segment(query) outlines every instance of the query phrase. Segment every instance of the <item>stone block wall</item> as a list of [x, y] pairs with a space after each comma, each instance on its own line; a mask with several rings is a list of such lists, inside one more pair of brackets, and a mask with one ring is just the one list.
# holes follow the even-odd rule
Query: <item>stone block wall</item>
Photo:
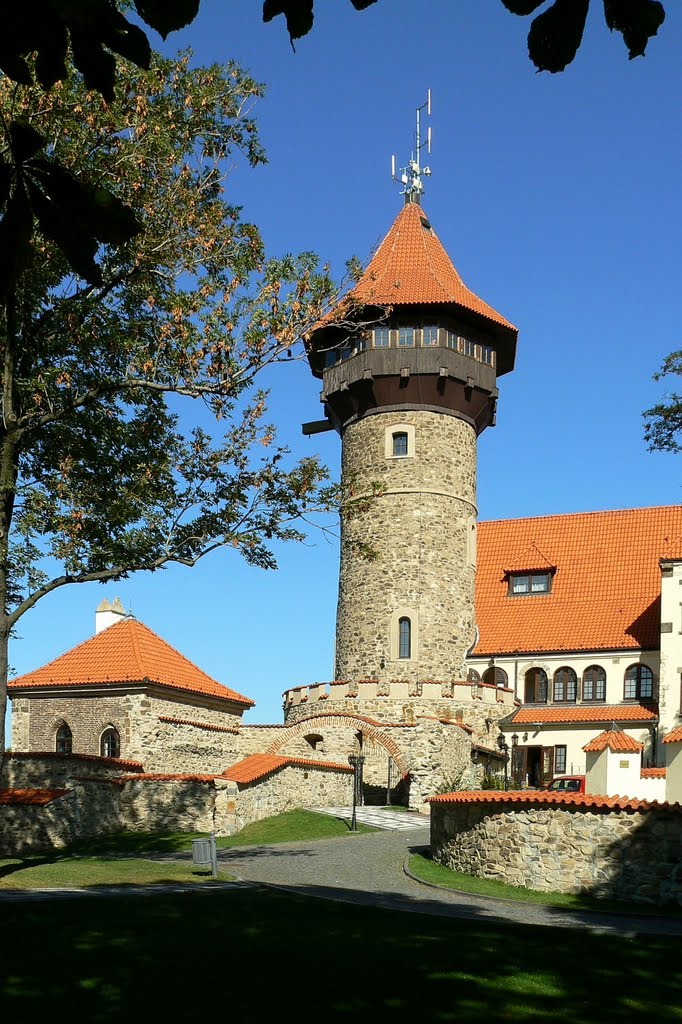
[[[178, 776], [162, 779], [149, 776], [87, 779], [61, 776], [62, 787], [68, 786], [67, 792], [45, 805], [0, 805], [0, 856], [19, 856], [69, 845], [80, 839], [126, 831], [178, 831], [208, 833], [214, 828], [218, 836], [231, 834], [250, 822], [301, 806], [346, 806], [352, 801], [352, 772], [298, 765], [285, 767], [253, 783], [242, 785], [220, 777]], [[46, 789], [37, 772], [30, 778], [34, 786]], [[5, 783], [13, 776], [11, 770], [2, 777]], [[76, 771], [80, 759], [73, 759]]]
[[653, 903], [668, 902], [682, 903], [682, 807], [586, 797], [549, 795], [556, 798], [551, 804], [516, 793], [505, 799], [503, 794], [474, 793], [460, 796], [455, 802], [431, 802], [431, 846], [434, 859], [450, 869], [540, 891], [586, 893], [596, 896]]
[[235, 802], [235, 822], [237, 832], [249, 822], [272, 816], [299, 807], [332, 806], [348, 806], [352, 801], [352, 789], [353, 777], [351, 772], [291, 765], [287, 766], [256, 782], [249, 784], [239, 784]]
[[[359, 498], [371, 494], [374, 482], [380, 486], [382, 495], [370, 499], [369, 507], [342, 523], [336, 655], [336, 677], [356, 680], [376, 675], [379, 679], [461, 678], [465, 675], [464, 657], [474, 638], [474, 604], [476, 491], [476, 437], [474, 428], [457, 417], [431, 412], [403, 410], [368, 416], [348, 426], [343, 432], [342, 477]], [[386, 457], [386, 436], [394, 428], [414, 431], [413, 453], [403, 458]], [[397, 620], [403, 614], [412, 621], [412, 656], [408, 659], [398, 658], [396, 646]], [[361, 544], [369, 545], [376, 557], [369, 561], [362, 553]]]
[[221, 771], [239, 757], [234, 738], [241, 724], [241, 711], [228, 703], [187, 693], [177, 694], [160, 687], [149, 687], [135, 691], [68, 695], [63, 693], [14, 698], [12, 709], [12, 748], [17, 750], [54, 751], [57, 728], [65, 722], [72, 730], [73, 752], [100, 755], [100, 737], [107, 726], [114, 726], [119, 733], [121, 758], [143, 761], [147, 770], [162, 772]]
[[106, 780], [119, 778], [123, 772], [135, 772], [143, 770], [140, 762], [128, 762], [112, 758], [105, 758], [93, 755], [72, 755], [11, 752], [5, 755], [0, 778], [0, 789], [51, 788], [70, 787], [74, 781], [84, 777]]

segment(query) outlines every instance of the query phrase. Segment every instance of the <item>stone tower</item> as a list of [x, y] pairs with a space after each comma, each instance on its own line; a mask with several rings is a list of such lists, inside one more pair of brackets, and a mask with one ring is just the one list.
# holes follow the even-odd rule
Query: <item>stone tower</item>
[[323, 383], [321, 398], [327, 420], [303, 426], [306, 433], [335, 428], [342, 438], [342, 481], [357, 511], [342, 521], [335, 678], [341, 680], [377, 679], [380, 683], [464, 680], [466, 652], [475, 642], [474, 592], [476, 557], [476, 437], [495, 420], [497, 377], [513, 369], [518, 330], [464, 285], [422, 208], [419, 166], [412, 160], [403, 179], [405, 203], [358, 283], [335, 311], [313, 330], [307, 349], [311, 370]]

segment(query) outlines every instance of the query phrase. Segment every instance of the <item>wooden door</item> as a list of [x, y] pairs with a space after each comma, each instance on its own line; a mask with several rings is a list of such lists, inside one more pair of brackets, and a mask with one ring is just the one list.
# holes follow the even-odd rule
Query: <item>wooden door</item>
[[551, 782], [553, 777], [554, 763], [554, 746], [542, 747], [542, 759], [541, 764], [542, 772], [542, 776], [540, 781], [542, 785], [546, 785]]

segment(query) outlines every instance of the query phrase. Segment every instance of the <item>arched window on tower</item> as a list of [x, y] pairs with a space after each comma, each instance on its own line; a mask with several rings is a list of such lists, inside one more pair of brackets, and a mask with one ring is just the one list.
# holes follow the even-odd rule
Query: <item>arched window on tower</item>
[[105, 757], [118, 758], [120, 755], [120, 737], [118, 731], [112, 726], [106, 728], [102, 734], [100, 742], [100, 754]]
[[411, 656], [411, 620], [407, 617], [399, 618], [398, 629], [399, 634], [398, 639], [398, 655], [400, 659], [409, 659]]
[[55, 740], [55, 749], [57, 753], [68, 754], [72, 754], [72, 732], [70, 728], [66, 723], [62, 723], [57, 730]]
[[401, 431], [399, 431], [392, 434], [393, 444], [393, 455], [396, 457], [403, 457], [408, 455], [408, 433]]

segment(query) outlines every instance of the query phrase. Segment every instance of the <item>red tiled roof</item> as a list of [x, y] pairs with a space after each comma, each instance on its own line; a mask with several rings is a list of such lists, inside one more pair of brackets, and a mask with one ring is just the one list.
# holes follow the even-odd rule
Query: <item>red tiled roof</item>
[[[660, 558], [682, 531], [682, 506], [659, 507], [484, 522], [479, 524], [476, 593], [476, 612], [480, 638], [473, 654], [483, 656], [535, 652], [635, 649], [656, 650], [660, 644]], [[530, 547], [535, 546], [549, 564], [556, 566], [550, 594], [509, 597], [507, 571], [512, 566], [528, 561]], [[522, 565], [527, 570], [543, 567]]]
[[119, 780], [114, 780], [122, 783], [131, 782], [154, 782], [181, 781], [207, 783], [212, 783], [220, 775], [199, 773], [142, 773], [144, 774], [122, 776]]
[[70, 754], [59, 753], [52, 751], [41, 752], [31, 751], [9, 751], [5, 754], [5, 758], [32, 759], [52, 759], [64, 761], [86, 761], [128, 770], [143, 770], [143, 764], [136, 761], [74, 752]]
[[474, 803], [525, 804], [574, 805], [598, 809], [647, 810], [653, 807], [666, 809], [682, 813], [682, 804], [671, 804], [655, 801], [648, 801], [619, 796], [609, 797], [582, 793], [535, 790], [519, 791], [461, 791], [428, 797], [426, 803]]
[[67, 793], [67, 789], [0, 789], [0, 806], [44, 806], [59, 798]]
[[169, 716], [158, 716], [158, 720], [165, 723], [174, 724], [190, 725], [206, 731], [212, 731], [224, 733], [229, 733], [237, 735], [241, 732], [235, 727], [220, 726], [210, 723], [199, 722], [189, 719], [178, 718]]
[[664, 743], [682, 742], [682, 725], [680, 725], [667, 734], [662, 740], [663, 744]]
[[516, 331], [512, 324], [466, 287], [430, 224], [422, 207], [414, 203], [406, 203], [399, 212], [387, 234], [359, 280], [350, 293], [350, 297], [362, 303], [375, 305], [454, 304], [482, 316], [500, 326]]
[[608, 705], [603, 706], [584, 704], [564, 706], [550, 705], [541, 707], [525, 705], [519, 708], [507, 724], [507, 728], [523, 724], [542, 723], [570, 723], [579, 722], [592, 723], [632, 721], [649, 721], [656, 720], [658, 716], [658, 708], [654, 705], [646, 707], [640, 704]]
[[317, 769], [336, 770], [351, 773], [353, 770], [350, 765], [326, 761], [320, 761], [267, 754], [254, 754], [235, 764], [223, 772], [223, 777], [237, 783], [245, 784], [255, 781], [282, 768], [292, 765]]
[[253, 701], [215, 681], [143, 624], [133, 619], [126, 619], [111, 626], [40, 668], [11, 680], [7, 685], [10, 692], [26, 688], [135, 683], [149, 682], [225, 700], [248, 707], [253, 705]]
[[634, 752], [638, 753], [643, 750], [643, 744], [621, 730], [606, 730], [587, 743], [582, 749], [586, 752], [599, 752], [607, 749], [615, 753], [619, 753]]
[[640, 777], [644, 779], [649, 778], [666, 778], [666, 767], [651, 767], [649, 768], [642, 768], [640, 772]]

